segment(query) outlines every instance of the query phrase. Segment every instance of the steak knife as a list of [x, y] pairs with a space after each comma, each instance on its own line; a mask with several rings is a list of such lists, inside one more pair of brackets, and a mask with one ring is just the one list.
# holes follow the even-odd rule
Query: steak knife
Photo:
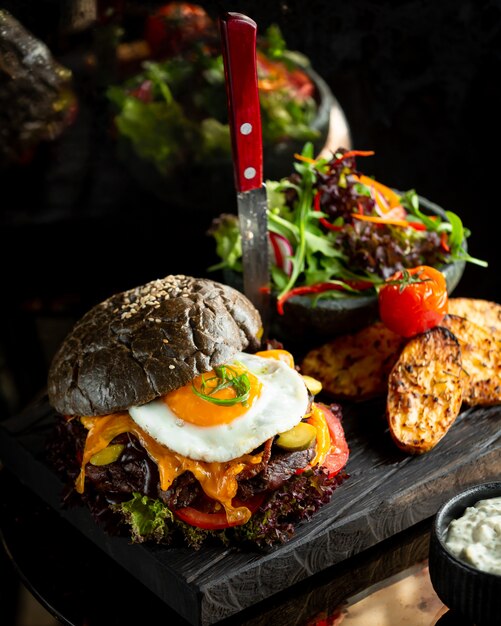
[[256, 45], [257, 25], [251, 18], [239, 13], [225, 12], [219, 20], [225, 76], [230, 130], [240, 232], [242, 239], [243, 271], [243, 291], [260, 312], [266, 336], [269, 313], [269, 268], [267, 203], [266, 190], [263, 181], [263, 158], [260, 104], [258, 91]]

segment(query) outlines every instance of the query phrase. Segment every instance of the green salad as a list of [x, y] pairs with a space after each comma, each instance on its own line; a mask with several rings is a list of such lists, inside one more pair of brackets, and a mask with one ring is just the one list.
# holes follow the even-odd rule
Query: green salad
[[[470, 262], [485, 267], [486, 263], [469, 255], [464, 244], [471, 233], [463, 224], [458, 215], [450, 211], [430, 215], [423, 210], [415, 189], [400, 193], [364, 174], [357, 168], [357, 158], [372, 156], [372, 151], [339, 149], [331, 158], [314, 158], [312, 144], [307, 142], [302, 153], [297, 155], [293, 174], [279, 181], [267, 181], [269, 242], [271, 252], [270, 289], [277, 298], [278, 311], [283, 312], [283, 302], [295, 295], [311, 294], [315, 302], [320, 298], [334, 298], [373, 293], [395, 272], [421, 265], [440, 267], [458, 261]], [[230, 270], [238, 274], [242, 272], [242, 248], [237, 215], [222, 214], [213, 220], [208, 234], [215, 239], [217, 256], [221, 259], [210, 270]]]
[[[207, 26], [180, 49], [163, 58], [144, 61], [140, 72], [126, 80], [123, 84], [109, 86], [107, 96], [112, 106], [114, 126], [119, 139], [126, 142], [136, 155], [152, 165], [163, 175], [168, 175], [176, 169], [189, 167], [232, 157], [223, 62], [215, 24], [207, 19]], [[314, 141], [320, 136], [320, 130], [311, 127], [318, 110], [314, 83], [305, 70], [309, 62], [299, 54], [288, 50], [279, 28], [273, 24], [257, 42], [258, 83], [261, 107], [263, 148], [285, 140]]]

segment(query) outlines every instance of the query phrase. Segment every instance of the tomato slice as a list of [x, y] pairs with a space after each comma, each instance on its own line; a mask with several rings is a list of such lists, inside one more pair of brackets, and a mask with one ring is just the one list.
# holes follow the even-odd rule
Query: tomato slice
[[322, 403], [316, 402], [317, 407], [322, 410], [328, 427], [331, 438], [331, 447], [327, 455], [322, 464], [329, 472], [329, 477], [332, 477], [339, 473], [345, 466], [349, 457], [349, 447], [346, 440], [344, 430], [340, 418], [326, 405]]
[[397, 272], [387, 280], [387, 284], [380, 288], [378, 296], [379, 311], [380, 317], [385, 326], [395, 333], [404, 337], [411, 337], [440, 324], [448, 309], [448, 297], [446, 279], [440, 271], [430, 266], [419, 266], [407, 270]]
[[[189, 506], [174, 511], [174, 515], [184, 522], [196, 527], [208, 530], [214, 530], [227, 528], [233, 526], [238, 525], [238, 522], [228, 522], [225, 511], [216, 512], [214, 513], [206, 512], [191, 506]], [[255, 513], [262, 503], [266, 494], [256, 494], [256, 495], [244, 501], [239, 500], [235, 498], [232, 503], [234, 507], [247, 507], [251, 512], [251, 514]]]

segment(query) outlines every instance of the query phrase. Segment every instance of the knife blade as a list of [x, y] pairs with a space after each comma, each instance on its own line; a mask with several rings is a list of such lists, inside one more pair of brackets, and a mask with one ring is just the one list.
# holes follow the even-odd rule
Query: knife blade
[[239, 13], [225, 12], [219, 20], [225, 76], [229, 123], [232, 146], [233, 164], [240, 232], [242, 239], [243, 271], [243, 288], [246, 295], [260, 312], [266, 336], [269, 314], [269, 265], [267, 204], [266, 189], [263, 183], [263, 160], [261, 118], [257, 76], [256, 42], [257, 24], [247, 16]]

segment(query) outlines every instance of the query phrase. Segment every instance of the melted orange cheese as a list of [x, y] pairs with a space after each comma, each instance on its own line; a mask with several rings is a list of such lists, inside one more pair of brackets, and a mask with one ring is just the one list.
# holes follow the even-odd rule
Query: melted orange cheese
[[312, 403], [312, 409], [307, 421], [316, 428], [316, 453], [310, 464], [313, 467], [317, 465], [322, 465], [331, 447], [331, 439], [327, 423], [322, 410], [314, 403]]
[[82, 423], [88, 430], [80, 473], [74, 485], [78, 493], [83, 493], [85, 480], [85, 468], [92, 456], [107, 446], [118, 435], [127, 432], [133, 434], [140, 442], [149, 456], [158, 466], [161, 489], [167, 490], [176, 477], [187, 471], [191, 471], [201, 485], [207, 496], [220, 503], [224, 508], [229, 522], [245, 523], [250, 517], [250, 511], [245, 507], [232, 507], [232, 500], [236, 494], [238, 486], [236, 476], [248, 465], [259, 463], [263, 454], [248, 455], [223, 463], [214, 462], [210, 463], [190, 459], [174, 452], [159, 443], [139, 427], [127, 412], [104, 416], [81, 418]]
[[[139, 427], [126, 411], [105, 416], [91, 417], [82, 417], [81, 422], [88, 431], [80, 472], [75, 484], [76, 491], [83, 494], [85, 481], [85, 467], [94, 454], [107, 447], [116, 436], [123, 433], [131, 433], [137, 438], [149, 456], [158, 466], [161, 488], [166, 491], [175, 479], [186, 471], [190, 471], [199, 482], [206, 495], [223, 506], [229, 522], [244, 524], [250, 517], [250, 511], [245, 507], [232, 507], [232, 500], [235, 496], [238, 488], [237, 475], [247, 466], [262, 462], [262, 453], [254, 455], [248, 454], [227, 462], [206, 462], [190, 459], [171, 450], [158, 442]], [[330, 439], [328, 429], [321, 410], [316, 410], [314, 404], [309, 420], [317, 429], [317, 454], [311, 465], [321, 463], [330, 448]], [[193, 394], [189, 382], [189, 394], [182, 387], [177, 398], [175, 391], [163, 398], [175, 412], [181, 411], [185, 420], [190, 415], [197, 415], [201, 409], [197, 406], [186, 411], [186, 407], [180, 408], [188, 395], [203, 403], [207, 402]], [[287, 350], [269, 350], [256, 353], [262, 357], [285, 361], [290, 367], [294, 368], [294, 358]], [[204, 414], [193, 423], [209, 425], [211, 417]], [[257, 379], [250, 382], [256, 396], [260, 393], [260, 384]], [[255, 401], [253, 396], [248, 402]]]
[[282, 361], [288, 365], [293, 369], [295, 368], [294, 359], [293, 355], [289, 352], [285, 350], [281, 349], [269, 349], [271, 350], [260, 351], [255, 353], [256, 355], [264, 358], [268, 358], [277, 360]]

